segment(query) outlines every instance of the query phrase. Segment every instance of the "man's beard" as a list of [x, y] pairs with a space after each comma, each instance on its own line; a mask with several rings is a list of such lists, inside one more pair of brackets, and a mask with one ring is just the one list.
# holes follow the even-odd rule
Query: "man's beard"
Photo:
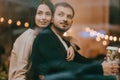
[[58, 31], [63, 33], [69, 30], [69, 28], [67, 29], [62, 29], [58, 27], [54, 24], [53, 23], [54, 28]]

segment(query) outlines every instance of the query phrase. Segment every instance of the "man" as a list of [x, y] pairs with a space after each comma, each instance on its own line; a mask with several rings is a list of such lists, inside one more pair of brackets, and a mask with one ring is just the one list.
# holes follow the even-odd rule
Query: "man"
[[[76, 54], [75, 59], [72, 61], [67, 62], [65, 58], [66, 56], [66, 49], [70, 46], [69, 42], [65, 41], [62, 39], [63, 33], [67, 31], [71, 26], [73, 22], [74, 10], [68, 3], [64, 3], [65, 2], [61, 3], [57, 3], [55, 6], [55, 12], [53, 18], [53, 25], [46, 29], [40, 32], [40, 33], [35, 40], [33, 44], [32, 59], [32, 67], [34, 74], [35, 79], [33, 80], [37, 80], [40, 79], [41, 75], [45, 75], [45, 77], [48, 75], [58, 73], [64, 73], [68, 75], [65, 75], [67, 76], [59, 75], [64, 78], [59, 78], [53, 75], [53, 76], [57, 78], [55, 80], [74, 80], [80, 79], [85, 80], [90, 80], [88, 79], [94, 80], [98, 78], [96, 77], [100, 77], [99, 80], [115, 80], [115, 77], [110, 76], [112, 77], [102, 76], [102, 75], [104, 71], [104, 67], [106, 66], [103, 66], [103, 71], [101, 66], [106, 64], [104, 63], [102, 63], [102, 65], [100, 63], [94, 63], [89, 65], [85, 64], [80, 64], [79, 58], [80, 58], [78, 54]], [[53, 77], [52, 79], [48, 78], [50, 80], [54, 80]], [[72, 78], [71, 75], [74, 75]], [[87, 76], [87, 75], [91, 75], [89, 76]]]

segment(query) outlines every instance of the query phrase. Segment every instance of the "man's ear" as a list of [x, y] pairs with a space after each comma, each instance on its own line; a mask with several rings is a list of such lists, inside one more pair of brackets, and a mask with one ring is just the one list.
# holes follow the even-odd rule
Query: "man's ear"
[[71, 23], [72, 25], [73, 23], [73, 19]]

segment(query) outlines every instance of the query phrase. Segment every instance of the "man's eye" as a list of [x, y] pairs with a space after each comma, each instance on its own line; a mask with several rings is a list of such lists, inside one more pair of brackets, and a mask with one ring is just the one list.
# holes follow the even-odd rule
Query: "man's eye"
[[62, 17], [64, 15], [60, 13], [61, 14], [57, 14]]
[[72, 19], [72, 16], [70, 15], [66, 16], [70, 19]]

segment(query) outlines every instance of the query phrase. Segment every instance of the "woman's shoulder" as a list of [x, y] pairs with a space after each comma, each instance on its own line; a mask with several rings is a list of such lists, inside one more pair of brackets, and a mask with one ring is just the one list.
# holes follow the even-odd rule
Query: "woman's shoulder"
[[19, 43], [22, 42], [22, 43], [26, 42], [27, 39], [28, 41], [29, 37], [30, 37], [34, 34], [34, 30], [30, 29], [28, 29], [20, 35], [15, 41], [15, 43]]

